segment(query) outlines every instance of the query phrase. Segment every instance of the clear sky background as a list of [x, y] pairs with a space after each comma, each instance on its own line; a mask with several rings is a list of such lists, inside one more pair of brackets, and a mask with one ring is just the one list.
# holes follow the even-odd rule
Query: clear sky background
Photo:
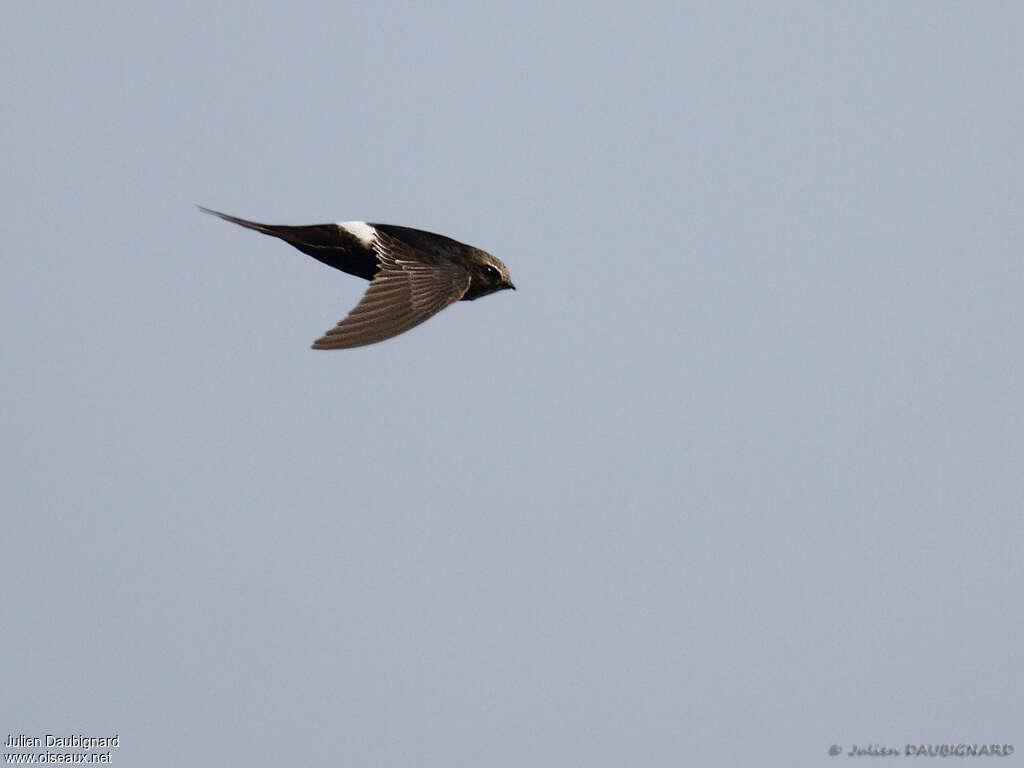
[[[0, 30], [4, 363], [0, 378], [2, 473], [0, 734], [120, 734], [115, 765], [569, 766], [824, 765], [830, 744], [1012, 743], [1024, 754], [1021, 565], [1024, 536], [1024, 12], [1017, 3], [523, 3], [17, 3]], [[194, 203], [277, 224], [364, 219], [440, 231], [504, 259], [519, 290], [456, 305], [411, 332], [379, 345], [339, 352], [312, 352], [309, 344], [350, 310], [366, 286], [278, 242], [198, 213]]]

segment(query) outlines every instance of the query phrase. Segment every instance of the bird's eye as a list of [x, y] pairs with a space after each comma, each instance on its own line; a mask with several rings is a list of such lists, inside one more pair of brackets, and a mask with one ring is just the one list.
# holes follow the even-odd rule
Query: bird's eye
[[492, 266], [486, 265], [483, 270], [484, 274], [489, 281], [495, 281], [499, 279], [500, 275], [499, 271]]

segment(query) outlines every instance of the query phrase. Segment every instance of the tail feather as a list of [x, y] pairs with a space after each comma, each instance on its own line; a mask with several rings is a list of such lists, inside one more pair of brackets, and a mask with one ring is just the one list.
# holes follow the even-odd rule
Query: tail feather
[[201, 206], [196, 205], [200, 211], [215, 216], [232, 223], [270, 235], [280, 237], [282, 227], [264, 224], [247, 220]]
[[321, 224], [298, 226], [265, 224], [244, 219], [200, 206], [196, 206], [203, 212], [243, 227], [278, 238], [327, 265], [370, 281], [379, 269], [376, 252], [370, 244], [361, 240], [360, 236], [336, 224]]

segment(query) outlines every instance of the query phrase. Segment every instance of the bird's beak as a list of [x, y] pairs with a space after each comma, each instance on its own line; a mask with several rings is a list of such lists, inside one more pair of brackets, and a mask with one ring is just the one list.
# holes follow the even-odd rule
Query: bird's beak
[[506, 287], [513, 290], [517, 290], [516, 289], [515, 285], [510, 282], [508, 282]]

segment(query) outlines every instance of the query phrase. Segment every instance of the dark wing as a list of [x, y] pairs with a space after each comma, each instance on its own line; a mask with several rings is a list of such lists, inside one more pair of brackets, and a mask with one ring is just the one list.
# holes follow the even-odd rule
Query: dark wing
[[446, 258], [414, 248], [386, 234], [378, 226], [374, 244], [380, 268], [360, 302], [341, 322], [313, 344], [314, 349], [340, 349], [372, 344], [395, 336], [414, 327], [461, 298], [469, 288], [471, 276], [465, 268]]
[[289, 244], [323, 263], [345, 272], [368, 280], [372, 279], [378, 268], [377, 258], [373, 248], [352, 233], [337, 224], [321, 224], [300, 226], [270, 225], [247, 220], [203, 207], [198, 206], [202, 211], [243, 227], [282, 239]]

